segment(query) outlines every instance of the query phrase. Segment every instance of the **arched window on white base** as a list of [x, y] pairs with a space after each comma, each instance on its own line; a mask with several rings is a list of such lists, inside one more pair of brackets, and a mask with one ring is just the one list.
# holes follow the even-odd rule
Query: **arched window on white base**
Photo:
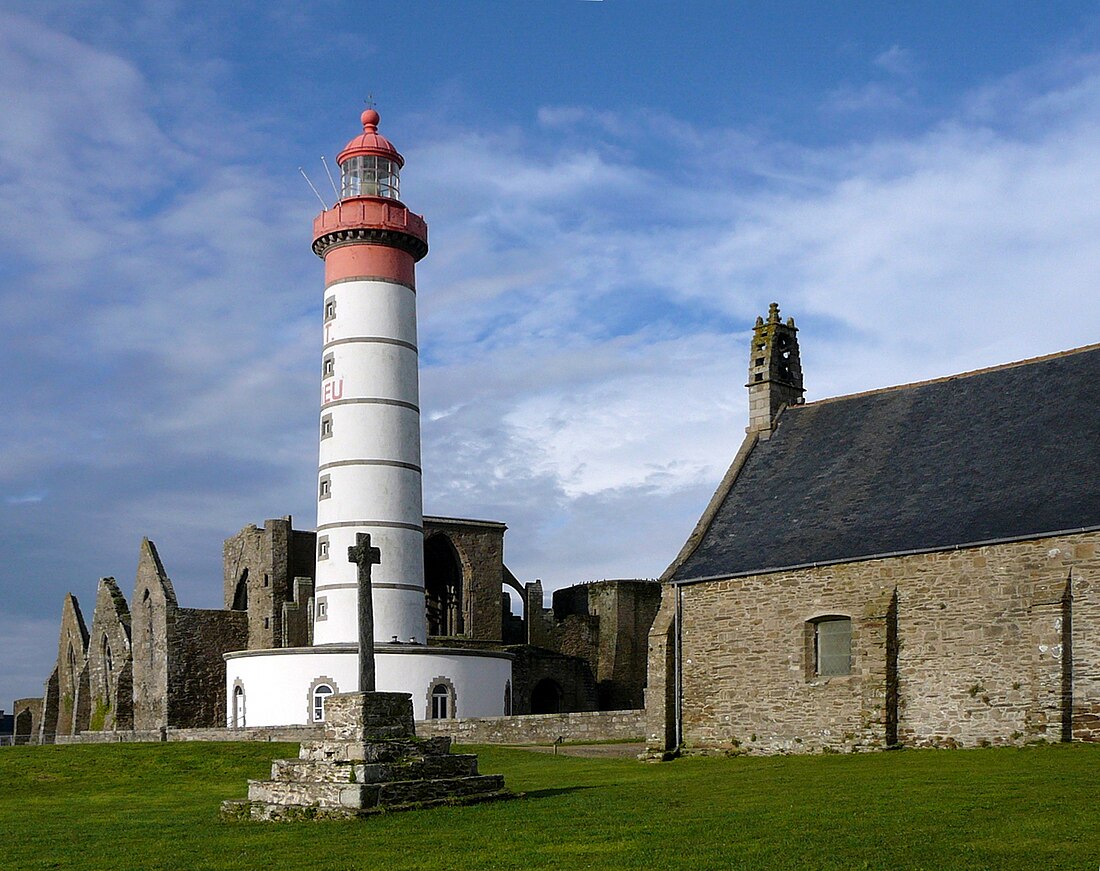
[[453, 681], [444, 676], [438, 676], [429, 683], [427, 696], [427, 718], [432, 719], [451, 719], [457, 717], [457, 694]]
[[328, 696], [333, 694], [334, 690], [330, 685], [322, 683], [316, 686], [313, 691], [313, 701], [312, 716], [313, 722], [323, 722], [325, 719], [325, 700]]
[[234, 728], [244, 728], [246, 725], [245, 694], [243, 686], [238, 683], [233, 687], [231, 726]]

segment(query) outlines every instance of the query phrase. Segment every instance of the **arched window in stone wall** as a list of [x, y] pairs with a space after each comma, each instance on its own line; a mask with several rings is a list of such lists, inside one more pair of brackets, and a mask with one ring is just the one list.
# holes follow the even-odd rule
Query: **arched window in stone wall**
[[68, 644], [67, 657], [70, 680], [70, 686], [75, 687], [77, 678], [77, 667], [75, 650], [71, 639]]
[[103, 676], [103, 688], [105, 698], [109, 699], [113, 680], [113, 657], [108, 637], [105, 632], [102, 638]]
[[426, 615], [429, 635], [438, 636], [457, 636], [464, 634], [463, 595], [463, 578], [462, 563], [454, 546], [446, 535], [438, 533], [427, 538], [424, 548]]

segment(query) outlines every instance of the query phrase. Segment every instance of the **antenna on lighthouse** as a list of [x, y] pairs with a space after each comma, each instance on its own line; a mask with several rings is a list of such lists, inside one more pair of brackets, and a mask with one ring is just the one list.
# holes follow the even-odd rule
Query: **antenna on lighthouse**
[[323, 209], [327, 211], [330, 207], [325, 202], [313, 184], [304, 171], [303, 167], [299, 167], [299, 171], [322, 205]]
[[334, 193], [338, 201], [340, 199], [340, 195], [334, 181], [333, 176], [327, 163], [325, 156], [321, 154], [321, 161], [324, 166]]

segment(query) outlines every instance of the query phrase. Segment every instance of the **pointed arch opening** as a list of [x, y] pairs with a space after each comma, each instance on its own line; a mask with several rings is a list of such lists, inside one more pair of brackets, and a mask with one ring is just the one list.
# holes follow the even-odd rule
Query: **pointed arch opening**
[[244, 568], [238, 580], [235, 588], [233, 605], [232, 610], [239, 611], [248, 611], [248, 568]]
[[429, 636], [456, 636], [464, 634], [463, 599], [463, 577], [462, 564], [454, 545], [446, 535], [438, 533], [425, 540], [424, 551], [426, 615]]

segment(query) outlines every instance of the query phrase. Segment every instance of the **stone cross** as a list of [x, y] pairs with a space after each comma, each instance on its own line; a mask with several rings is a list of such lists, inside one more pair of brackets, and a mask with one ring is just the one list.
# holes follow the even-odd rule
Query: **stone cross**
[[356, 545], [348, 548], [348, 561], [357, 564], [359, 653], [359, 692], [374, 692], [376, 688], [376, 676], [374, 652], [374, 628], [371, 571], [373, 565], [380, 563], [380, 549], [371, 546], [371, 535], [359, 532], [356, 537]]

